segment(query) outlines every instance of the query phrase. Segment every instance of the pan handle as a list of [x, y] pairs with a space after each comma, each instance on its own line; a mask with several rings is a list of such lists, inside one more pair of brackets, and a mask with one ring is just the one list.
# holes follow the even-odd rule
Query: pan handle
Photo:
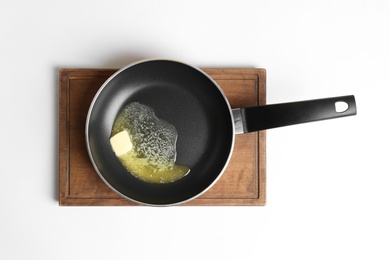
[[355, 99], [353, 95], [344, 96], [320, 99], [295, 102], [268, 105], [235, 109], [233, 110], [233, 114], [236, 127], [236, 133], [245, 133], [264, 130], [279, 127], [297, 124], [317, 121], [355, 115], [357, 114]]

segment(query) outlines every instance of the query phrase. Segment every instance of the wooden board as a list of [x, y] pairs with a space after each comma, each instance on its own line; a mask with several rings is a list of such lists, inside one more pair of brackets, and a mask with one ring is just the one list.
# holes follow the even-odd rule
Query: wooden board
[[[60, 149], [59, 154], [60, 183], [59, 204], [63, 206], [132, 206], [137, 204], [123, 198], [113, 191], [103, 182], [95, 171], [89, 159], [86, 148], [84, 130], [87, 113], [90, 104], [97, 91], [107, 78], [117, 70], [109, 69], [73, 69], [65, 68], [60, 70], [60, 82], [59, 101], [60, 105], [59, 126], [60, 131], [59, 138]], [[237, 135], [235, 145], [230, 163], [222, 176], [215, 185], [200, 197], [181, 205], [193, 206], [210, 205], [265, 205], [266, 197], [266, 131]], [[266, 104], [266, 71], [262, 69], [204, 69], [222, 88], [233, 108]]]

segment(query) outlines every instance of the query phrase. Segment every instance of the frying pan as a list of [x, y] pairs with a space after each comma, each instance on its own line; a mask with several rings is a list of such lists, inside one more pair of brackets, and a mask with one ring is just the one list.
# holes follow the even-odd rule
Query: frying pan
[[[354, 96], [348, 96], [244, 108], [232, 110], [227, 99], [222, 90], [214, 80], [198, 68], [180, 62], [169, 60], [145, 60], [129, 65], [123, 68], [110, 77], [99, 89], [90, 106], [86, 121], [86, 144], [90, 159], [97, 173], [110, 188], [125, 198], [141, 204], [159, 206], [180, 204], [196, 198], [207, 190], [219, 179], [227, 165], [231, 156], [235, 139], [235, 134], [257, 131], [295, 124], [354, 115], [356, 114], [356, 108]], [[190, 173], [175, 182], [164, 184], [155, 184], [145, 182], [128, 173], [113, 152], [109, 141], [114, 120], [120, 111], [131, 102], [138, 102], [152, 108], [155, 112], [157, 117], [174, 125], [178, 133], [176, 163], [190, 166]], [[341, 102], [347, 106], [346, 111], [336, 113], [335, 102]]]

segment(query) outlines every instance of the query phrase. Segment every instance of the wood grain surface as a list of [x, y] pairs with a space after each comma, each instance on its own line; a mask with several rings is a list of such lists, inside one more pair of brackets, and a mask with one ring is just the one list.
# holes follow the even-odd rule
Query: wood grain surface
[[[85, 122], [90, 103], [97, 91], [107, 78], [118, 70], [112, 69], [76, 69], [65, 68], [60, 70], [59, 113], [59, 144], [60, 148], [59, 155], [59, 166], [60, 182], [59, 205], [64, 206], [132, 206], [137, 204], [126, 199], [114, 192], [103, 182], [95, 171], [89, 159], [85, 143]], [[232, 156], [228, 166], [222, 176], [214, 186], [201, 196], [182, 205], [191, 206], [222, 206], [226, 205], [237, 206], [244, 205], [261, 206], [266, 204], [266, 131], [237, 135]], [[262, 69], [251, 69], [202, 69], [207, 73], [220, 85], [233, 108], [266, 104], [266, 71]]]

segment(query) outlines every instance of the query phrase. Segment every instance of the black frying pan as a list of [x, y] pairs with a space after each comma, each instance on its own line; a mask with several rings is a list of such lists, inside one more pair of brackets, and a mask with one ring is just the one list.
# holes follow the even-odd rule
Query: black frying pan
[[[207, 74], [196, 68], [179, 62], [167, 60], [146, 60], [128, 66], [118, 71], [106, 81], [97, 93], [91, 104], [86, 121], [86, 142], [90, 158], [95, 169], [106, 184], [116, 192], [128, 199], [146, 205], [172, 205], [182, 203], [198, 197], [213, 185], [222, 174], [230, 158], [234, 146], [235, 134], [256, 131], [294, 124], [353, 115], [357, 114], [354, 96], [349, 96], [237, 109], [232, 111], [226, 97], [219, 86]], [[162, 119], [174, 125], [178, 132], [176, 163], [189, 166], [191, 170], [189, 174], [175, 182], [167, 184], [151, 184], [138, 179], [126, 171], [113, 152], [109, 141], [112, 128], [115, 119], [120, 110], [130, 102], [138, 102], [153, 108], [158, 118]], [[347, 103], [348, 109], [343, 112], [335, 112], [335, 102]]]

